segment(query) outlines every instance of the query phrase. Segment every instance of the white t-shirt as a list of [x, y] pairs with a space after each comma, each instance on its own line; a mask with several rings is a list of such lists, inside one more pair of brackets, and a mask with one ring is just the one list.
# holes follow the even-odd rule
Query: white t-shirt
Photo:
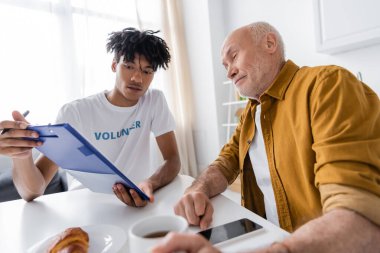
[[152, 175], [157, 168], [150, 168], [150, 138], [151, 132], [157, 137], [175, 129], [175, 122], [162, 92], [154, 89], [149, 89], [139, 100], [137, 104], [131, 107], [120, 107], [112, 105], [106, 98], [106, 91], [81, 99], [65, 104], [60, 110], [57, 117], [57, 123], [68, 123], [78, 131], [107, 158], [122, 172], [130, 179], [134, 182], [138, 183]]
[[279, 226], [279, 222], [276, 203], [273, 188], [272, 186], [270, 174], [263, 136], [262, 132], [260, 114], [261, 116], [261, 105], [259, 104], [256, 108], [255, 119], [256, 129], [254, 138], [249, 150], [249, 154], [256, 179], [258, 185], [264, 196], [264, 201], [267, 220], [278, 226]]

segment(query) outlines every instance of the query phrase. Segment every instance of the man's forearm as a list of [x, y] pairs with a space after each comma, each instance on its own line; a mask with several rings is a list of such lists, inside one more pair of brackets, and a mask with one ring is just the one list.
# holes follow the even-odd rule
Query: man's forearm
[[152, 185], [154, 191], [166, 185], [172, 181], [178, 174], [181, 166], [179, 158], [173, 158], [165, 161], [163, 165], [151, 176], [148, 180]]
[[187, 192], [197, 191], [205, 193], [209, 198], [210, 198], [226, 190], [228, 183], [227, 179], [225, 177], [216, 166], [212, 165], [211, 165], [200, 175], [186, 191]]
[[314, 220], [307, 223], [294, 232], [291, 236], [284, 240], [283, 244], [289, 249], [291, 253], [305, 252], [312, 253], [317, 253], [321, 252], [328, 253], [358, 253], [362, 252], [371, 253], [376, 253], [380, 252], [380, 227], [376, 225], [357, 213], [346, 209], [336, 209]]
[[35, 165], [33, 161], [32, 157], [25, 159], [13, 159], [13, 171], [12, 169], [13, 176], [13, 180], [16, 188], [21, 197], [26, 201], [30, 201], [43, 194], [46, 187], [46, 183], [44, 177], [40, 171]]

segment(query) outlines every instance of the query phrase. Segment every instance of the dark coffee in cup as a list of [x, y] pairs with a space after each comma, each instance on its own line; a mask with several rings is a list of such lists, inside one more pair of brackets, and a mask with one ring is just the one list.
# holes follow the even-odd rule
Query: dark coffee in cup
[[152, 232], [147, 234], [142, 237], [147, 238], [158, 238], [166, 236], [167, 233], [168, 235], [169, 231], [155, 231], [157, 232]]
[[187, 230], [188, 226], [186, 219], [180, 216], [170, 215], [158, 215], [144, 218], [138, 221], [131, 226], [128, 232], [129, 238], [129, 252], [147, 253], [151, 252], [150, 249], [156, 245], [170, 232], [184, 232]]

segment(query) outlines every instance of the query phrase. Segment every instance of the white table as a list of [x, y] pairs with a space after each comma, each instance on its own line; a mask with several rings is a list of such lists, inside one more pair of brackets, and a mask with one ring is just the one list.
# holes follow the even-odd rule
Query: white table
[[[94, 193], [86, 189], [71, 191], [55, 194], [41, 196], [34, 201], [29, 203], [22, 200], [18, 200], [0, 203], [0, 252], [26, 252], [29, 247], [41, 240], [64, 230], [68, 227], [92, 225], [97, 224], [107, 224], [119, 226], [127, 232], [130, 225], [139, 219], [149, 216], [161, 214], [174, 214], [173, 207], [183, 194], [185, 188], [191, 184], [193, 178], [181, 175], [177, 177], [173, 182], [155, 193], [155, 202], [143, 208], [134, 208], [126, 206], [113, 195]], [[263, 226], [264, 230], [251, 236], [220, 246], [224, 253], [250, 248], [251, 249], [269, 244], [274, 241], [283, 239], [288, 233], [269, 222], [237, 204], [223, 195], [220, 195], [212, 199], [214, 207], [214, 213], [212, 226], [218, 225], [241, 218], [248, 218]], [[190, 227], [189, 232], [199, 232], [199, 227]], [[127, 252], [127, 242], [121, 252]]]

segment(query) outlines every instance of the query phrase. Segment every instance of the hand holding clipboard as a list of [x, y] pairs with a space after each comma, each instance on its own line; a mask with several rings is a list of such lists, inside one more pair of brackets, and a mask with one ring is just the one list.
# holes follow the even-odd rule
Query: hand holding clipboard
[[134, 189], [144, 201], [150, 198], [119, 170], [86, 139], [68, 123], [58, 124], [32, 126], [28, 126], [28, 130], [33, 130], [39, 133], [39, 139], [44, 144], [36, 148], [55, 163], [74, 177], [86, 187], [95, 192], [114, 194], [112, 186], [116, 183], [121, 183], [128, 189]]

